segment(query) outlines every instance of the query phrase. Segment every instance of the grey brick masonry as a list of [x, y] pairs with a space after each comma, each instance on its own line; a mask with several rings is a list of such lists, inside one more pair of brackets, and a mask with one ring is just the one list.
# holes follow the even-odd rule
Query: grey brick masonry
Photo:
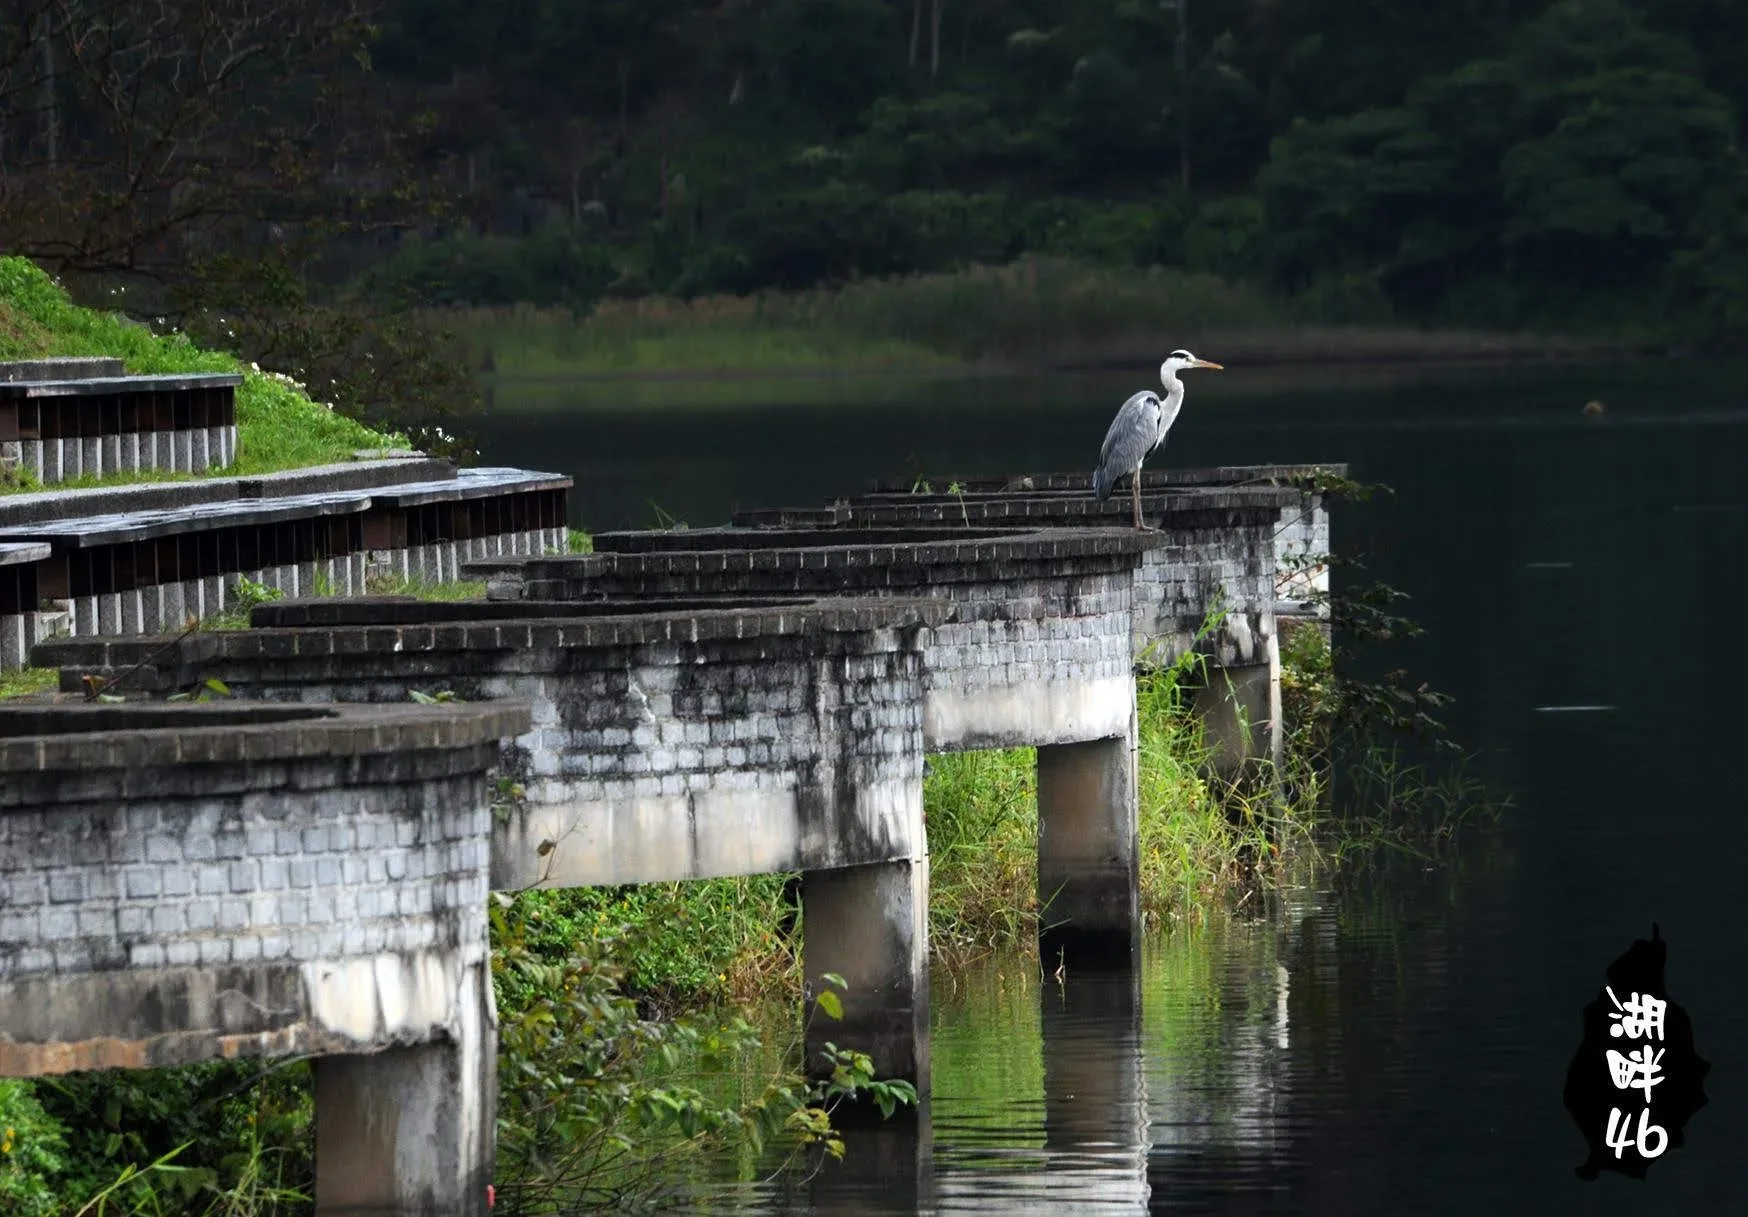
[[182, 705], [0, 707], [0, 1075], [53, 1073], [82, 1068], [176, 1064], [218, 1056], [349, 1051], [430, 1040], [452, 1021], [458, 974], [484, 964], [491, 769], [502, 737], [521, 733], [529, 719], [526, 707], [268, 707], [197, 703]]

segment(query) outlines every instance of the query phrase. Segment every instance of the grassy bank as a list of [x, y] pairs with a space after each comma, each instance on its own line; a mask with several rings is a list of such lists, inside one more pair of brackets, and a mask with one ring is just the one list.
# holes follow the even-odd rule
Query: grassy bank
[[[382, 434], [338, 413], [289, 377], [244, 364], [228, 353], [197, 348], [182, 333], [158, 333], [119, 314], [77, 306], [47, 274], [25, 258], [0, 256], [0, 360], [34, 359], [58, 356], [100, 356], [123, 359], [128, 374], [240, 372], [244, 381], [237, 391], [238, 451], [234, 465], [214, 473], [238, 475], [350, 460], [355, 451], [406, 446], [404, 437]], [[167, 479], [170, 474], [80, 480], [78, 486]], [[39, 488], [18, 482], [8, 486], [0, 480], [0, 492]]]
[[1328, 360], [1386, 361], [1534, 357], [1617, 348], [1621, 345], [1526, 335], [1419, 331], [1391, 324], [1374, 304], [1292, 304], [1214, 276], [1164, 268], [1122, 271], [1057, 259], [1032, 259], [1001, 267], [858, 282], [840, 288], [675, 300], [660, 298], [604, 301], [584, 320], [565, 310], [526, 307], [454, 310], [443, 318], [461, 337], [476, 368], [503, 378], [942, 370], [955, 367], [1070, 367], [1157, 361], [1170, 346], [1206, 347], [1250, 364]]

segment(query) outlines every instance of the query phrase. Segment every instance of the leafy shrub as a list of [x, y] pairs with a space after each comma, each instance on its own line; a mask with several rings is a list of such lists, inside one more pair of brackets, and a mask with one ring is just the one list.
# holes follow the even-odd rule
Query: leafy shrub
[[64, 1169], [63, 1154], [65, 1143], [62, 1127], [44, 1112], [29, 1082], [11, 1079], [0, 1079], [0, 1209], [12, 1217], [55, 1217], [61, 1210], [55, 1181]]

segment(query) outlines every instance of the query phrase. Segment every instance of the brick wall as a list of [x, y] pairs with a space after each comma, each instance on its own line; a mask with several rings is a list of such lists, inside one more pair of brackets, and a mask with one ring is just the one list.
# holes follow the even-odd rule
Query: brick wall
[[[363, 600], [265, 606], [260, 614], [276, 621], [360, 621], [212, 634], [177, 645], [132, 679], [136, 687], [166, 689], [217, 676], [240, 696], [270, 701], [405, 703], [413, 691], [472, 701], [514, 697], [531, 705], [530, 727], [504, 749], [503, 772], [523, 780], [529, 807], [498, 831], [493, 870], [496, 885], [624, 883], [811, 868], [903, 857], [921, 845], [922, 653], [928, 628], [943, 623], [948, 610], [938, 602], [853, 602], [795, 607], [494, 623], [465, 620], [471, 607]], [[37, 661], [64, 664], [63, 679], [124, 669], [165, 645], [160, 641], [47, 643]], [[450, 613], [447, 624], [362, 624], [362, 619], [389, 620], [402, 610], [416, 617]]]
[[[529, 562], [518, 571], [499, 571], [497, 594], [544, 601], [680, 596], [852, 595], [879, 598], [934, 595], [953, 606], [953, 618], [934, 628], [924, 667], [926, 745], [932, 751], [1060, 743], [1124, 734], [1132, 707], [1131, 618], [1134, 573], [1144, 554], [1164, 543], [1158, 536], [1082, 530], [1008, 531], [923, 542], [895, 528], [888, 544], [873, 544], [881, 530], [833, 533], [716, 533], [695, 541], [682, 534], [614, 534], [596, 540], [628, 551]], [[688, 552], [679, 545], [725, 546]]]
[[522, 730], [528, 713], [511, 707], [392, 707], [304, 716], [275, 711], [282, 722], [263, 722], [250, 707], [216, 705], [0, 710], [0, 1075], [102, 1066], [170, 1064], [216, 1056], [289, 1051], [341, 1051], [350, 1045], [427, 1040], [452, 1016], [454, 974], [485, 962], [491, 770], [501, 736]]

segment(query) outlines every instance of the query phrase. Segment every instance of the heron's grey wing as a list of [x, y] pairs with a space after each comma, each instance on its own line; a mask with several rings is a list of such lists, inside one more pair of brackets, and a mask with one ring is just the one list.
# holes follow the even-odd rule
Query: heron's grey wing
[[1102, 448], [1098, 467], [1094, 470], [1093, 487], [1096, 498], [1103, 501], [1120, 478], [1134, 470], [1145, 455], [1153, 446], [1157, 431], [1159, 402], [1156, 394], [1143, 390], [1128, 399], [1119, 410], [1108, 431]]
[[1150, 391], [1141, 391], [1129, 398], [1119, 410], [1108, 431], [1101, 450], [1100, 467], [1111, 480], [1134, 469], [1155, 444], [1158, 435], [1160, 402], [1158, 396]]

